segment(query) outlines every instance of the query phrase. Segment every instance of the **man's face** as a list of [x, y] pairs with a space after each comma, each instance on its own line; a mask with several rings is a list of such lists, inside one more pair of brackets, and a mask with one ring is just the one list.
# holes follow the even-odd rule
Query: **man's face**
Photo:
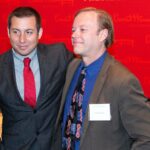
[[99, 29], [97, 19], [97, 14], [94, 12], [83, 12], [79, 14], [75, 17], [73, 24], [72, 31], [72, 42], [74, 49], [75, 54], [78, 54], [82, 56], [83, 57], [89, 57], [93, 55], [98, 51], [99, 51], [100, 47], [100, 43], [98, 29]]
[[40, 29], [38, 33], [36, 25], [36, 20], [34, 16], [19, 18], [14, 16], [11, 20], [11, 26], [9, 30], [8, 28], [8, 35], [10, 39], [11, 44], [14, 50], [19, 54], [25, 56], [31, 53], [37, 45], [39, 39], [41, 38], [42, 34], [42, 29]]

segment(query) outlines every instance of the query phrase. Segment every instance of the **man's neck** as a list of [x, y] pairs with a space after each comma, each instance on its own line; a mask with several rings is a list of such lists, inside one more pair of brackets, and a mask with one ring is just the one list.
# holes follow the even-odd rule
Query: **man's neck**
[[87, 56], [83, 56], [82, 59], [85, 65], [86, 66], [90, 65], [92, 63], [102, 56], [106, 50], [106, 48], [101, 48], [97, 53], [93, 53], [92, 55]]

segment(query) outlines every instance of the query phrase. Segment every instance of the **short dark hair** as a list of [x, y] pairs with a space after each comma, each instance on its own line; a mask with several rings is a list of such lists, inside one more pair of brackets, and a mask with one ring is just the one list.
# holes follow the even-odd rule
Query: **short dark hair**
[[81, 9], [78, 11], [76, 13], [74, 17], [74, 18], [78, 16], [80, 13], [85, 12], [93, 12], [97, 13], [98, 19], [99, 31], [103, 29], [107, 29], [108, 31], [108, 36], [105, 42], [105, 46], [108, 47], [114, 42], [114, 31], [113, 22], [111, 16], [105, 11], [101, 9], [99, 9], [92, 7], [88, 7]]
[[12, 17], [15, 17], [13, 16], [21, 18], [24, 17], [29, 17], [34, 16], [36, 20], [36, 24], [37, 30], [38, 32], [41, 27], [41, 17], [39, 13], [34, 9], [31, 7], [18, 7], [12, 11], [8, 17], [8, 26], [9, 30], [11, 26], [11, 21]]

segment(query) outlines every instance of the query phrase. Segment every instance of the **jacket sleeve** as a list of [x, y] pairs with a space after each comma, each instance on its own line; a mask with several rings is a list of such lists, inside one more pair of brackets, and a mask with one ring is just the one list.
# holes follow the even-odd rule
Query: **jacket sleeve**
[[149, 150], [150, 148], [150, 108], [146, 103], [146, 97], [145, 97], [139, 82], [133, 75], [125, 80], [124, 81], [120, 87], [119, 93], [121, 99], [119, 105], [120, 114], [123, 124], [129, 135], [133, 140], [131, 150]]

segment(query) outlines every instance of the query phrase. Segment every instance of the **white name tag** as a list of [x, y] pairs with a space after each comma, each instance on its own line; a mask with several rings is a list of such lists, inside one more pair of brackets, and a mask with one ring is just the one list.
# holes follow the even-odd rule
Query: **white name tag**
[[89, 120], [92, 121], [110, 121], [111, 119], [110, 108], [110, 104], [89, 104]]

